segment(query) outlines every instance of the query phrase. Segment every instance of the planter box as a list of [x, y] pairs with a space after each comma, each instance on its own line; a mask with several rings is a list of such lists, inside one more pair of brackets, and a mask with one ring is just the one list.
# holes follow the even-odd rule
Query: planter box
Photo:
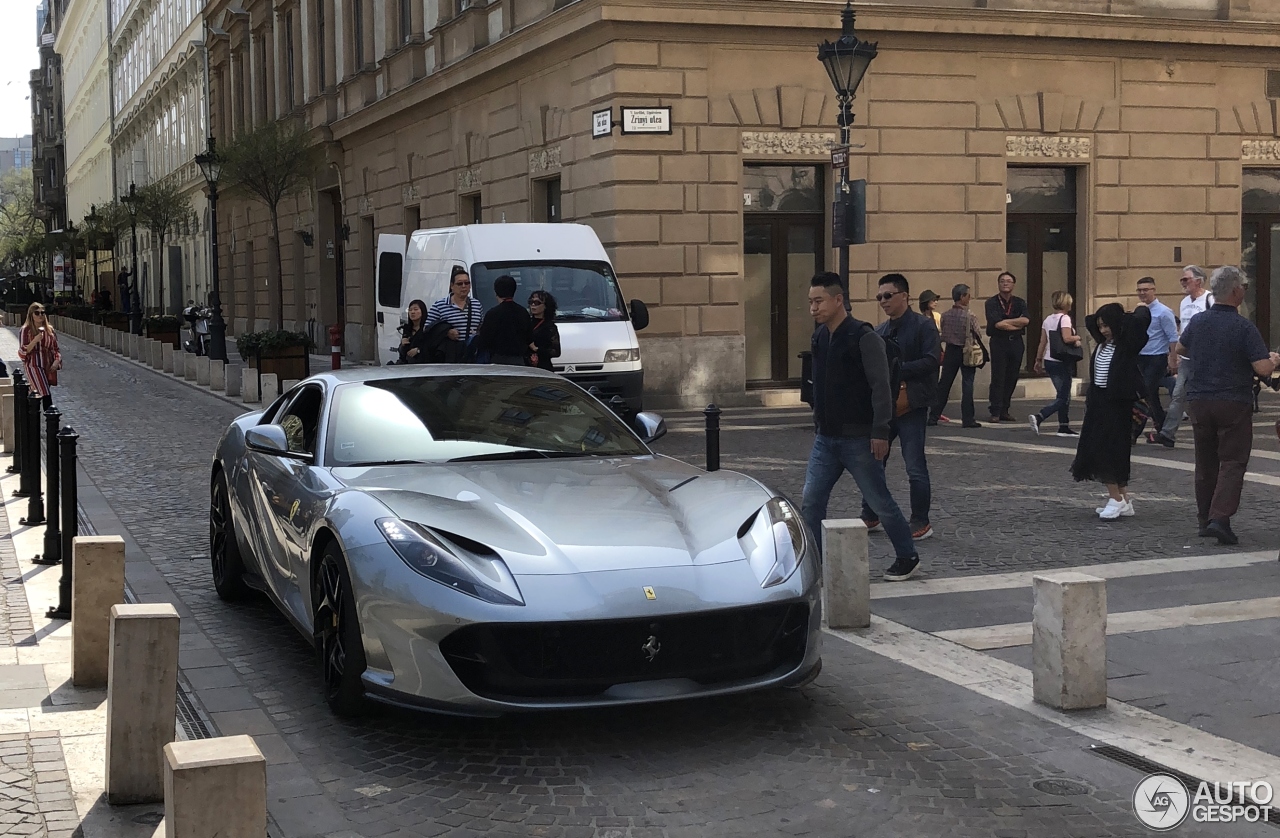
[[172, 345], [176, 349], [181, 348], [181, 331], [178, 329], [148, 329], [147, 334], [149, 338], [159, 341], [164, 344]]
[[292, 346], [260, 354], [247, 360], [249, 365], [257, 370], [258, 375], [275, 373], [279, 381], [304, 379], [309, 377], [309, 352], [306, 346]]
[[101, 322], [104, 327], [113, 329], [125, 332], [129, 331], [129, 316], [123, 312], [110, 311], [112, 312], [103, 312]]

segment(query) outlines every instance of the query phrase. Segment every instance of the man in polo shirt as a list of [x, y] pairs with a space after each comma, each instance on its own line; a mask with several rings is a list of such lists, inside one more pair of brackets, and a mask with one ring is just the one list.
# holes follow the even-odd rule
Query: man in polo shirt
[[1227, 265], [1214, 270], [1209, 284], [1216, 303], [1185, 326], [1177, 350], [1192, 360], [1195, 372], [1188, 385], [1188, 411], [1191, 416], [1195, 446], [1195, 486], [1200, 536], [1214, 537], [1225, 546], [1239, 543], [1230, 526], [1230, 518], [1237, 512], [1252, 445], [1253, 376], [1269, 377], [1280, 362], [1280, 354], [1270, 352], [1256, 326], [1238, 313], [1238, 306], [1243, 302], [1248, 280], [1239, 268]]
[[1176, 348], [1179, 336], [1173, 311], [1157, 299], [1155, 278], [1145, 276], [1138, 280], [1136, 288], [1140, 303], [1149, 309], [1151, 316], [1147, 343], [1139, 354], [1138, 365], [1143, 387], [1143, 391], [1156, 431], [1163, 427], [1165, 420], [1165, 412], [1160, 402], [1159, 389], [1170, 369], [1177, 370], [1177, 357]]
[[1017, 278], [1007, 270], [998, 276], [999, 293], [986, 301], [985, 308], [987, 334], [990, 339], [991, 375], [989, 394], [989, 410], [991, 423], [1015, 421], [1009, 412], [1013, 392], [1018, 381], [1025, 350], [1024, 333], [1030, 321], [1026, 301], [1012, 294]]

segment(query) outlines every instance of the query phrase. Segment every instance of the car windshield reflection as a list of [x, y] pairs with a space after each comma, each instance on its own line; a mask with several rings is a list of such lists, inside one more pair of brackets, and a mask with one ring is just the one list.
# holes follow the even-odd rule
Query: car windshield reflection
[[338, 390], [330, 427], [327, 459], [333, 466], [360, 466], [598, 456], [621, 457], [651, 453], [614, 414], [576, 388], [549, 379], [509, 376], [477, 375], [473, 376], [423, 376], [371, 381], [343, 386]]

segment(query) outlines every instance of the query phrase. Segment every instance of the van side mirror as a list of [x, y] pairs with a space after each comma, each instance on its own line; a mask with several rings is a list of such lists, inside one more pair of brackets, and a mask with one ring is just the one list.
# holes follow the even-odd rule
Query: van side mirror
[[637, 299], [633, 299], [630, 303], [630, 310], [633, 327], [636, 331], [640, 331], [646, 328], [649, 324], [649, 314], [646, 304]]

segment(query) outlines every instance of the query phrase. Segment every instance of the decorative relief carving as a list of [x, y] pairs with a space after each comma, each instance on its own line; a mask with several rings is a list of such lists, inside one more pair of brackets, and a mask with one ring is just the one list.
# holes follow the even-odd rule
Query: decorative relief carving
[[1060, 159], [1090, 159], [1092, 144], [1090, 137], [1048, 136], [1008, 136], [1006, 142], [1006, 152], [1008, 157], [1034, 157]]
[[364, 215], [368, 215], [373, 213], [373, 205], [371, 199], [366, 196], [362, 196], [359, 200], [359, 214]]
[[480, 170], [477, 167], [472, 169], [464, 169], [458, 173], [458, 188], [463, 191], [468, 191], [480, 188], [482, 183]]
[[1280, 162], [1280, 140], [1244, 140], [1242, 147], [1242, 161], [1250, 161]]
[[533, 174], [561, 168], [561, 146], [556, 146], [551, 148], [533, 151], [529, 152], [529, 172]]
[[418, 187], [414, 184], [408, 184], [402, 187], [402, 203], [406, 205], [420, 201], [420, 193]]
[[826, 156], [837, 142], [835, 133], [801, 132], [770, 132], [744, 131], [741, 135], [741, 147], [743, 153], [757, 155], [773, 155]]

